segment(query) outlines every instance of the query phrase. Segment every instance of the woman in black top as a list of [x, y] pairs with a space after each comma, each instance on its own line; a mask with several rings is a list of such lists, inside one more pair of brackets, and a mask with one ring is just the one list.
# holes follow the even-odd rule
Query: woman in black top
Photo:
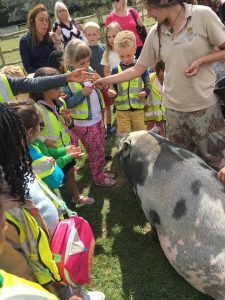
[[63, 41], [64, 46], [73, 38], [78, 38], [84, 41], [86, 41], [86, 39], [83, 34], [82, 31], [81, 23], [72, 19], [69, 13], [68, 9], [64, 3], [58, 0], [55, 4], [55, 18], [56, 20], [53, 25], [53, 31], [58, 33], [61, 37], [62, 43]]

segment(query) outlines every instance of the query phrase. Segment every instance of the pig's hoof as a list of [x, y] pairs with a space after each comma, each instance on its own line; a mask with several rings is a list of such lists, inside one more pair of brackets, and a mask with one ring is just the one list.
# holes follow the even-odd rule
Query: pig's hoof
[[157, 242], [159, 242], [158, 235], [156, 231], [157, 230], [152, 230], [152, 229], [145, 234], [148, 238], [149, 239], [152, 241]]

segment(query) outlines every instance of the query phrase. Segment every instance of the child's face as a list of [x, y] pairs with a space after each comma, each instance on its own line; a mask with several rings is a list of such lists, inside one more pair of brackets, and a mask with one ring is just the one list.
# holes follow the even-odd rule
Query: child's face
[[90, 46], [94, 46], [97, 45], [98, 41], [100, 37], [100, 33], [98, 29], [96, 28], [88, 27], [90, 28], [86, 28], [84, 33], [86, 38], [87, 38], [88, 42], [88, 43]]
[[85, 68], [87, 70], [90, 65], [90, 57], [86, 57], [88, 58], [84, 58], [77, 62], [73, 62], [72, 65], [73, 68], [76, 69], [81, 68]]
[[35, 128], [31, 128], [26, 131], [27, 133], [27, 139], [29, 144], [35, 143], [34, 142], [38, 137], [40, 134], [40, 133], [44, 126], [44, 122], [43, 124], [42, 119], [41, 121], [40, 119], [38, 124]]
[[43, 93], [43, 98], [45, 99], [42, 99], [46, 101], [50, 101], [50, 102], [54, 100], [59, 98], [61, 95], [61, 88], [59, 87], [60, 88], [51, 89], [44, 92]]
[[118, 31], [114, 29], [110, 29], [109, 31], [108, 29], [107, 35], [107, 39], [111, 47], [114, 48], [114, 40], [118, 32]]
[[119, 56], [121, 63], [125, 65], [129, 65], [135, 62], [134, 57], [135, 51], [136, 53], [136, 48], [132, 45], [130, 45], [130, 46], [126, 48], [122, 48], [118, 47], [116, 50]]
[[164, 78], [164, 70], [160, 70], [158, 74], [157, 75], [158, 78], [161, 84], [163, 84]]

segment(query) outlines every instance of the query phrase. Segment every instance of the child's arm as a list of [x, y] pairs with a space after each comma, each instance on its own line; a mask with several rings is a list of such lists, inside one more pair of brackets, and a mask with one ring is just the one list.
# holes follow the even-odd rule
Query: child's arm
[[92, 74], [85, 72], [84, 73], [84, 69], [77, 69], [69, 73], [58, 75], [42, 77], [30, 78], [25, 78], [7, 77], [10, 87], [14, 95], [16, 95], [20, 93], [26, 93], [39, 92], [59, 87], [67, 85], [67, 82], [83, 82], [87, 81], [92, 80], [93, 76]]
[[68, 86], [64, 89], [64, 91], [67, 95], [65, 99], [68, 108], [73, 108], [78, 105], [82, 103], [85, 99], [85, 96], [90, 95], [93, 89], [93, 87], [91, 86], [86, 86], [80, 91], [76, 93], [72, 93], [72, 92]]
[[103, 69], [104, 73], [104, 75], [105, 77], [110, 75], [111, 71], [110, 73], [110, 66], [104, 65]]

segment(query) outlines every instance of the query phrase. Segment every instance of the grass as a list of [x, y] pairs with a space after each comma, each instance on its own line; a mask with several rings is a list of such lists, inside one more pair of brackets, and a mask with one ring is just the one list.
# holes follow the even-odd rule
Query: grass
[[[100, 290], [104, 292], [107, 300], [210, 300], [211, 298], [201, 294], [195, 290], [186, 282], [176, 272], [170, 265], [163, 253], [159, 243], [150, 240], [145, 234], [150, 228], [136, 198], [132, 188], [127, 181], [118, 165], [116, 155], [116, 150], [113, 137], [106, 138], [106, 150], [107, 154], [111, 152], [114, 159], [106, 164], [106, 169], [115, 172], [118, 183], [115, 187], [107, 188], [94, 186], [91, 179], [87, 158], [80, 162], [81, 169], [77, 175], [78, 185], [81, 193], [94, 197], [96, 201], [92, 206], [80, 207], [77, 210], [78, 214], [88, 220], [94, 232], [96, 240], [95, 256], [93, 260], [92, 283], [87, 289]], [[67, 199], [67, 203], [71, 207], [68, 195], [64, 190], [64, 195]]]

